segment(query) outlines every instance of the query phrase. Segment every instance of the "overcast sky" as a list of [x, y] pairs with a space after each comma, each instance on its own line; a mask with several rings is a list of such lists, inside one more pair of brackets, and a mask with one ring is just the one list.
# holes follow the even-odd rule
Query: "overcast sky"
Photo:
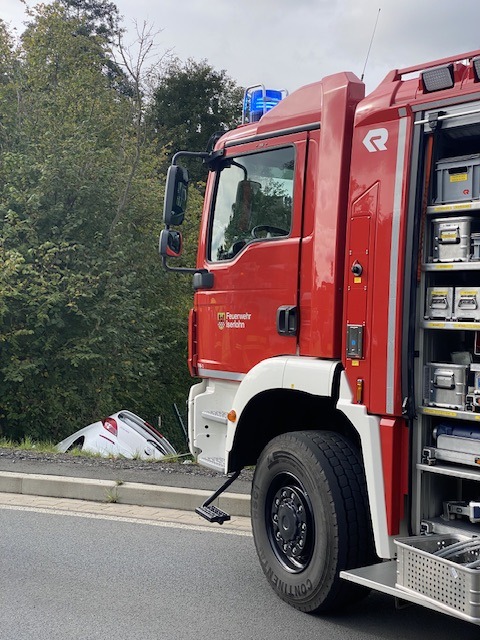
[[[224, 69], [241, 86], [263, 83], [272, 88], [292, 90], [336, 71], [349, 70], [361, 76], [379, 8], [378, 24], [365, 76], [368, 91], [372, 91], [390, 69], [405, 67], [480, 48], [480, 0], [461, 0], [457, 3], [451, 0], [116, 0], [116, 4], [124, 18], [124, 25], [133, 36], [135, 21], [142, 26], [144, 20], [162, 32], [158, 36], [159, 52], [170, 49], [183, 60], [192, 57], [197, 60], [205, 59], [217, 69]], [[25, 17], [21, 0], [0, 0], [0, 17], [20, 30]]]

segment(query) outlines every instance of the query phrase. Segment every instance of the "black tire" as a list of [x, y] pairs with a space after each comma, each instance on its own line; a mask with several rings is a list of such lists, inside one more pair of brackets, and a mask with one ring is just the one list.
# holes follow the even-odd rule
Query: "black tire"
[[255, 545], [262, 568], [271, 586], [281, 598], [297, 609], [306, 612], [324, 612], [336, 609], [347, 602], [355, 601], [367, 594], [367, 590], [339, 578], [340, 571], [367, 565], [375, 560], [363, 465], [359, 453], [346, 438], [332, 432], [306, 431], [288, 433], [278, 436], [267, 444], [256, 465], [252, 489], [251, 512]]

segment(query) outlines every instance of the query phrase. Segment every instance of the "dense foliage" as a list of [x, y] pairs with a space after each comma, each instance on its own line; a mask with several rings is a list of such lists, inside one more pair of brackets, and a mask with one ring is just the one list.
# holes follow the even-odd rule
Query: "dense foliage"
[[[138, 77], [129, 77], [111, 56], [111, 41], [120, 34], [115, 5], [99, 0], [57, 0], [51, 4], [36, 7], [19, 43], [14, 42], [0, 20], [0, 436], [59, 439], [108, 414], [126, 407], [152, 422], [161, 414], [165, 433], [177, 447], [184, 445], [170, 407], [174, 401], [183, 409], [190, 382], [186, 366], [186, 318], [191, 299], [191, 280], [163, 272], [155, 245], [160, 231], [166, 149], [175, 138], [177, 132], [146, 130], [148, 104]], [[190, 204], [191, 225], [195, 226], [201, 206], [200, 196], [193, 191]]]
[[[190, 59], [183, 63], [175, 57], [167, 65], [155, 91], [151, 112], [152, 124], [161, 140], [168, 140], [167, 149], [170, 155], [179, 150], [205, 151], [212, 135], [218, 132], [223, 132], [237, 125], [240, 121], [243, 91], [223, 70], [219, 71], [212, 68], [205, 60], [197, 61]], [[188, 163], [191, 179], [195, 181], [205, 179], [206, 171], [199, 163], [192, 162]]]

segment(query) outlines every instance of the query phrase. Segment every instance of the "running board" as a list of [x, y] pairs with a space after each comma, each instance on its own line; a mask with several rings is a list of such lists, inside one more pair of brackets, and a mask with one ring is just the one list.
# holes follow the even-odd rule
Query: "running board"
[[210, 503], [214, 502], [238, 477], [241, 471], [237, 471], [230, 476], [229, 476], [222, 486], [213, 493], [211, 497], [206, 500], [201, 506], [196, 508], [195, 512], [209, 522], [221, 524], [231, 519], [230, 515], [217, 507]]
[[427, 608], [476, 624], [480, 624], [480, 620], [446, 606], [441, 603], [416, 592], [403, 590], [396, 586], [397, 570], [397, 560], [392, 560], [373, 565], [347, 571], [340, 572], [340, 577], [344, 579], [371, 589], [377, 591], [390, 595], [401, 601], [420, 605]]

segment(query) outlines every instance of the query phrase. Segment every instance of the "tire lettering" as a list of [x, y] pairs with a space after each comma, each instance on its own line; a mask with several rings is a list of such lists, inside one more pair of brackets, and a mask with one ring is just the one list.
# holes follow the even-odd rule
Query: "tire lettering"
[[253, 484], [252, 487], [251, 499], [252, 505], [252, 510], [256, 511], [258, 508], [258, 501], [259, 497], [260, 489], [257, 485]]
[[310, 579], [308, 579], [303, 583], [293, 585], [285, 582], [279, 578], [268, 564], [262, 552], [260, 560], [264, 568], [265, 575], [276, 591], [290, 597], [298, 598], [302, 596], [306, 596], [308, 592], [313, 590], [313, 585]]
[[267, 457], [267, 467], [269, 470], [276, 465], [281, 461], [281, 457], [279, 453], [280, 452], [275, 451]]

